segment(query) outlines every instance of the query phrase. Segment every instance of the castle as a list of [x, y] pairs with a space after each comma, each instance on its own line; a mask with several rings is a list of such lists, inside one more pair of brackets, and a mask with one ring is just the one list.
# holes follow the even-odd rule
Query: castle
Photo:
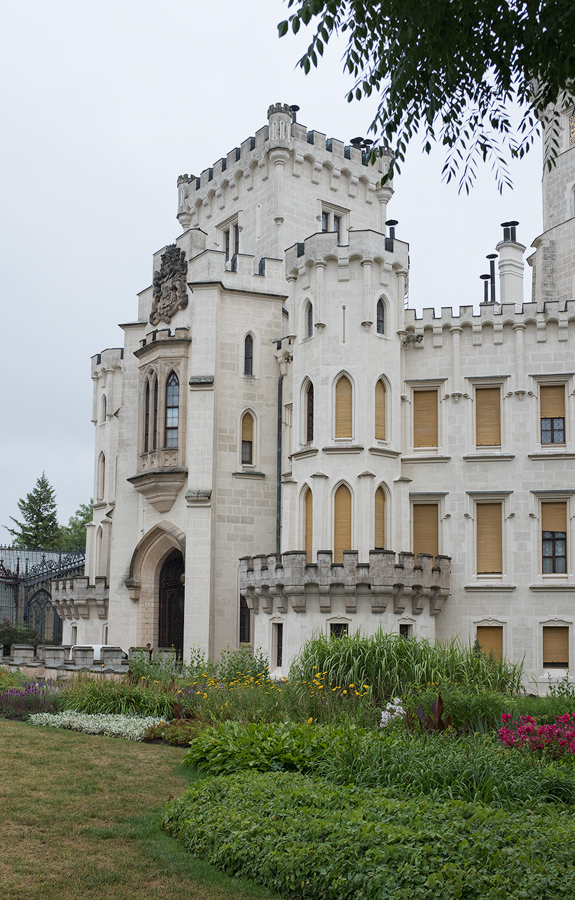
[[575, 114], [564, 114], [558, 165], [543, 175], [544, 232], [532, 245], [532, 301], [523, 303], [524, 251], [511, 221], [497, 246], [499, 280], [493, 272], [478, 314], [471, 307], [418, 314], [404, 306], [408, 280], [408, 245], [397, 238], [386, 209], [394, 187], [380, 183], [391, 158], [383, 154], [374, 166], [358, 140], [348, 145], [298, 124], [293, 108], [277, 103], [268, 109], [268, 124], [199, 175], [178, 178], [178, 217], [183, 234], [154, 255], [153, 284], [139, 294], [137, 321], [123, 325], [125, 348], [104, 350], [92, 359], [96, 455], [94, 516], [88, 532], [86, 576], [56, 583], [53, 599], [64, 622], [64, 642], [177, 647], [188, 657], [192, 644], [215, 657], [226, 645], [259, 644], [269, 653], [272, 671], [282, 675], [305, 640], [314, 634], [374, 633], [377, 629], [436, 640], [457, 637], [514, 660], [524, 657], [526, 669], [542, 685], [571, 667], [575, 648], [575, 476], [575, 358]]

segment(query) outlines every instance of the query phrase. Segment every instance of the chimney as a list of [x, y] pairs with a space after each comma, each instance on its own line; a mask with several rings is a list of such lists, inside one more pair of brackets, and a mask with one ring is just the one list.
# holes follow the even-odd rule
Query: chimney
[[499, 254], [500, 303], [511, 303], [521, 306], [523, 302], [523, 278], [524, 268], [523, 255], [526, 248], [516, 240], [516, 226], [520, 223], [516, 221], [502, 222], [503, 232], [503, 240], [495, 247]]

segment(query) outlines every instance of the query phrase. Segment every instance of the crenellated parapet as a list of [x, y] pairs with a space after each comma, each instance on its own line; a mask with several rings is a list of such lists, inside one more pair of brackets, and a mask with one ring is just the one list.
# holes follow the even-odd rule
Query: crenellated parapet
[[316, 564], [309, 564], [304, 550], [242, 558], [240, 562], [240, 591], [254, 613], [287, 613], [290, 608], [296, 613], [305, 613], [313, 602], [322, 613], [331, 614], [333, 594], [344, 595], [347, 614], [357, 612], [358, 596], [370, 597], [372, 614], [381, 614], [390, 606], [395, 614], [402, 615], [410, 603], [412, 615], [420, 615], [427, 604], [429, 615], [437, 616], [450, 593], [451, 575], [451, 562], [450, 557], [419, 554], [416, 559], [412, 553], [399, 553], [397, 557], [393, 551], [370, 551], [368, 563], [358, 563], [358, 554], [354, 551], [343, 552], [343, 564], [334, 564], [332, 551], [318, 551]]
[[87, 619], [95, 617], [103, 620], [107, 619], [108, 613], [109, 591], [108, 583], [106, 577], [96, 577], [93, 584], [89, 583], [88, 577], [76, 577], [52, 582], [52, 602], [62, 619]]
[[337, 260], [339, 268], [347, 268], [352, 260], [366, 260], [379, 262], [389, 269], [393, 267], [408, 270], [408, 246], [405, 242], [387, 237], [382, 233], [369, 229], [349, 229], [347, 233], [347, 243], [340, 244], [337, 235], [332, 232], [318, 232], [287, 249], [285, 256], [285, 273], [296, 273], [303, 268], [320, 260], [327, 261], [331, 259]]

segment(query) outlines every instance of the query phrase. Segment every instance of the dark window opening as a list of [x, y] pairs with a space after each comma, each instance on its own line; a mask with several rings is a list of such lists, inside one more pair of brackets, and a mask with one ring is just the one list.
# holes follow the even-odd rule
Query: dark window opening
[[330, 623], [330, 637], [335, 638], [340, 638], [347, 637], [349, 633], [349, 627], [347, 623]]
[[314, 391], [313, 384], [310, 383], [307, 390], [307, 400], [306, 423], [306, 442], [310, 444], [313, 440], [314, 434]]
[[281, 668], [283, 664], [283, 623], [278, 623], [274, 625], [275, 637], [275, 664], [276, 668]]
[[322, 211], [322, 232], [328, 232], [329, 230], [329, 213], [325, 211]]
[[565, 443], [565, 417], [543, 417], [541, 420], [541, 444], [561, 444]]
[[400, 637], [406, 638], [410, 638], [412, 635], [412, 625], [405, 623], [399, 623], [399, 633]]
[[555, 531], [542, 531], [542, 542], [543, 574], [554, 573], [566, 574], [566, 533]]
[[385, 334], [385, 329], [384, 305], [381, 299], [377, 302], [377, 334]]
[[242, 464], [251, 465], [253, 460], [253, 442], [246, 440], [242, 440]]
[[239, 635], [239, 639], [240, 643], [250, 643], [251, 639], [251, 626], [250, 611], [247, 602], [242, 595], [240, 599]]
[[145, 413], [144, 436], [144, 451], [146, 454], [149, 450], [150, 422], [150, 384], [148, 380], [146, 384], [145, 397]]
[[245, 339], [244, 346], [244, 374], [251, 376], [253, 375], [253, 340], [252, 336], [248, 334]]
[[308, 303], [307, 308], [307, 313], [306, 332], [307, 338], [312, 337], [313, 333], [313, 305], [310, 303]]

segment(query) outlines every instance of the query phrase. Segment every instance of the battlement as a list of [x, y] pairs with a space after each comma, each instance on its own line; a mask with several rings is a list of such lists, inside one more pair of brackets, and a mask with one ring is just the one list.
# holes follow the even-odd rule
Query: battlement
[[[181, 342], [190, 343], [192, 339], [189, 334], [189, 327], [185, 326], [175, 328], [174, 332], [169, 328], [156, 329], [148, 333], [140, 342], [140, 350], [154, 344], [159, 344], [163, 342], [168, 342], [172, 344], [177, 341]], [[136, 355], [139, 355], [139, 351], [136, 351]]]
[[118, 369], [122, 368], [124, 356], [124, 348], [108, 348], [97, 354], [91, 358], [91, 372], [93, 377], [105, 370]]
[[68, 579], [52, 582], [52, 602], [61, 618], [73, 619], [84, 618], [90, 618], [91, 610], [99, 619], [106, 620], [108, 612], [109, 586], [105, 577], [95, 577], [95, 584], [90, 584], [88, 577], [77, 577], [72, 579]]
[[395, 614], [403, 614], [409, 601], [412, 615], [421, 615], [427, 603], [430, 615], [437, 616], [450, 592], [451, 562], [449, 557], [419, 554], [416, 561], [413, 553], [401, 552], [397, 558], [393, 551], [370, 551], [369, 564], [358, 563], [358, 553], [354, 551], [343, 551], [343, 564], [333, 564], [332, 551], [317, 551], [317, 564], [308, 564], [305, 551], [298, 551], [241, 558], [240, 563], [240, 591], [253, 611], [287, 613], [289, 606], [296, 612], [306, 612], [310, 603], [317, 603], [320, 613], [331, 613], [332, 594], [344, 592], [346, 612], [356, 613], [358, 593], [370, 596], [372, 613], [383, 613], [391, 603]]
[[367, 229], [363, 230], [348, 229], [347, 234], [347, 244], [339, 244], [336, 232], [318, 232], [309, 236], [302, 242], [298, 242], [286, 250], [286, 273], [295, 273], [307, 264], [319, 260], [336, 259], [340, 265], [353, 259], [369, 259], [398, 267], [407, 271], [408, 263], [408, 244], [402, 241], [388, 238], [382, 233]]
[[443, 307], [438, 316], [433, 308], [425, 308], [419, 315], [415, 309], [405, 309], [405, 324], [407, 329], [421, 330], [426, 327], [443, 328], [469, 326], [474, 328], [479, 325], [493, 323], [514, 325], [531, 322], [543, 324], [552, 320], [566, 322], [575, 317], [575, 300], [570, 300], [564, 303], [557, 301], [546, 302], [540, 310], [534, 301], [520, 305], [512, 303], [493, 303], [481, 304], [478, 312], [474, 311], [474, 306], [462, 306], [454, 313], [452, 307]]
[[268, 108], [268, 125], [264, 126], [223, 157], [217, 160], [197, 176], [189, 174], [180, 175], [177, 180], [178, 192], [178, 216], [184, 228], [188, 227], [192, 208], [205, 201], [210, 192], [218, 193], [227, 184], [233, 184], [241, 177], [250, 180], [253, 167], [265, 165], [266, 156], [281, 148], [289, 153], [295, 174], [306, 158], [311, 161], [315, 170], [328, 166], [339, 175], [341, 170], [347, 170], [355, 184], [361, 178], [375, 185], [380, 183], [382, 175], [387, 171], [392, 153], [387, 147], [371, 165], [371, 153], [333, 138], [326, 138], [325, 134], [314, 130], [308, 131], [307, 127], [292, 120], [292, 114], [288, 105], [277, 103]]

